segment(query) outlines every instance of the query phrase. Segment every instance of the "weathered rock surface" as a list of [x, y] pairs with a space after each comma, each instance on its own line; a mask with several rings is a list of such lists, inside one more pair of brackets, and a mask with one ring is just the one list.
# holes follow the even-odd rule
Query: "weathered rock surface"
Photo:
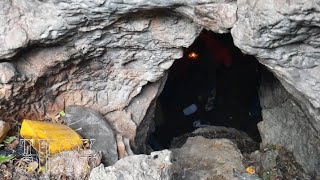
[[5, 121], [0, 120], [0, 143], [5, 139], [7, 132], [10, 130], [10, 126], [8, 122], [3, 122]]
[[197, 129], [191, 133], [188, 133], [178, 137], [174, 138], [171, 143], [170, 148], [179, 148], [183, 146], [189, 137], [201, 136], [208, 139], [228, 139], [234, 143], [241, 152], [249, 153], [259, 149], [259, 146], [257, 142], [256, 142], [245, 133], [236, 129], [232, 128], [223, 127], [215, 126], [207, 126], [209, 127], [199, 128]]
[[173, 160], [174, 170], [174, 178], [179, 179], [195, 180], [204, 179], [227, 180], [236, 180], [239, 178], [235, 178], [233, 174], [233, 169], [236, 169], [240, 171], [244, 171], [244, 166], [243, 168], [242, 161], [243, 157], [238, 148], [230, 140], [226, 139], [207, 139], [201, 136], [197, 136], [188, 138], [187, 142], [180, 148], [176, 149], [172, 149]]
[[[50, 118], [69, 105], [79, 105], [92, 108], [104, 116], [117, 133], [133, 142], [137, 134], [141, 137], [146, 137], [141, 130], [150, 123], [144, 118], [158, 92], [141, 94], [145, 89], [158, 86], [167, 69], [171, 66], [174, 60], [182, 56], [181, 47], [187, 47], [192, 43], [203, 27], [218, 32], [226, 32], [231, 28], [235, 44], [246, 53], [256, 56], [261, 63], [269, 67], [277, 76], [286, 89], [296, 98], [297, 105], [292, 109], [304, 113], [308, 120], [300, 117], [299, 125], [310, 131], [298, 132], [309, 141], [318, 141], [320, 132], [320, 102], [319, 59], [320, 33], [319, 29], [320, 15], [320, 0], [267, 0], [263, 1], [231, 0], [212, 0], [186, 1], [176, 0], [168, 1], [150, 0], [130, 1], [102, 0], [98, 1], [88, 0], [72, 0], [67, 2], [62, 0], [39, 1], [29, 0], [9, 1], [11, 0], [1, 0], [0, 6], [0, 114], [4, 120], [28, 118], [33, 119]], [[305, 143], [298, 140], [295, 144], [296, 151], [307, 152]], [[135, 112], [135, 106], [142, 106], [136, 101], [140, 93], [147, 104]], [[291, 126], [283, 127], [269, 126], [266, 131], [270, 128], [277, 128], [278, 132], [285, 131], [296, 131]], [[307, 167], [313, 168], [319, 166], [311, 162]], [[284, 111], [275, 111], [271, 113], [281, 113]], [[297, 158], [299, 162], [308, 161]], [[277, 141], [283, 141], [277, 136]], [[295, 107], [302, 107], [300, 111]], [[137, 142], [138, 147], [142, 142]], [[311, 149], [316, 149], [312, 144]]]
[[14, 76], [16, 75], [16, 71], [12, 64], [7, 62], [2, 62], [4, 63], [0, 63], [0, 83], [5, 84], [11, 81]]
[[[165, 72], [172, 64], [174, 60], [182, 56], [182, 47], [188, 47], [194, 40], [202, 28], [199, 24], [206, 25], [207, 28], [217, 32], [228, 32], [236, 20], [236, 1], [218, 0], [184, 1], [177, 0], [171, 1], [148, 1], [150, 0], [124, 2], [109, 0], [98, 1], [86, 0], [66, 2], [62, 0], [44, 1], [12, 1], [6, 0], [0, 2], [1, 15], [0, 22], [0, 61], [10, 62], [16, 69], [13, 79], [13, 70], [6, 74], [0, 74], [0, 80], [7, 84], [0, 84], [0, 112], [5, 120], [26, 118], [35, 119], [52, 118], [56, 114], [69, 105], [79, 105], [92, 108], [103, 115], [114, 129], [124, 137], [133, 141], [136, 135], [136, 130], [141, 124], [146, 113], [158, 90], [143, 90], [154, 87], [158, 87], [158, 81], [164, 76]], [[151, 91], [144, 94], [140, 94], [145, 91]], [[149, 124], [147, 119], [144, 124]], [[139, 110], [134, 109], [139, 106]], [[141, 137], [146, 137], [142, 133]]]
[[117, 151], [115, 135], [109, 124], [106, 121], [100, 114], [90, 109], [79, 106], [68, 106], [65, 110], [65, 114], [64, 120], [66, 124], [73, 129], [78, 133], [84, 138], [89, 140], [90, 148], [93, 150], [102, 152], [102, 162], [107, 165], [113, 165], [118, 159], [118, 155]]
[[320, 169], [319, 161], [320, 123], [320, 73], [320, 33], [319, 29], [320, 17], [320, 1], [299, 0], [277, 0], [255, 1], [237, 0], [238, 9], [237, 13], [238, 19], [231, 31], [236, 46], [246, 53], [256, 56], [260, 62], [268, 67], [276, 76], [280, 81], [283, 86], [292, 96], [291, 96], [281, 87], [272, 87], [273, 89], [265, 90], [265, 96], [263, 101], [264, 109], [263, 116], [264, 120], [260, 125], [260, 130], [262, 131], [264, 144], [269, 143], [278, 143], [293, 151], [299, 163], [303, 165], [307, 171], [319, 174], [318, 169]]
[[296, 159], [302, 166], [306, 172], [311, 173], [311, 175], [320, 177], [319, 171], [320, 167], [320, 139], [315, 128], [312, 125], [310, 117], [304, 112], [307, 112], [298, 100], [287, 92], [278, 80], [270, 73], [265, 72], [260, 89], [260, 96], [262, 109], [263, 121], [258, 124], [258, 127], [261, 134], [262, 141], [262, 145], [266, 146], [269, 144], [280, 145], [285, 147], [290, 151], [292, 151]]
[[112, 180], [170, 180], [172, 176], [171, 152], [167, 150], [162, 151], [154, 152], [149, 155], [138, 155], [128, 156], [124, 158], [119, 160], [114, 166], [104, 167], [103, 164], [93, 169], [90, 174], [89, 180], [107, 180], [105, 179]]
[[[320, 101], [319, 97], [320, 93], [319, 74], [320, 53], [319, 49], [320, 43], [320, 33], [318, 25], [320, 21], [320, 0], [313, 1], [305, 0], [300, 1], [296, 0], [280, 0], [254, 1], [238, 0], [238, 20], [231, 31], [234, 39], [234, 43], [244, 51], [249, 54], [254, 55], [259, 59], [261, 63], [267, 66], [283, 80], [294, 86], [297, 91], [310, 101], [314, 108], [320, 108]], [[318, 121], [318, 127], [320, 127], [320, 122]]]
[[91, 170], [99, 165], [101, 160], [101, 153], [90, 150], [84, 150], [79, 152], [77, 151], [67, 151], [54, 155], [49, 158], [48, 159], [48, 165], [47, 167], [49, 168], [47, 172], [49, 173], [51, 177], [50, 179], [60, 179], [61, 177], [72, 178], [78, 180], [87, 179], [89, 176]]
[[[231, 1], [217, 0], [183, 1], [178, 0], [170, 1], [145, 0], [125, 2], [113, 0], [103, 0], [99, 1], [87, 0], [76, 1], [74, 0], [66, 2], [62, 0], [46, 1], [27, 1], [23, 0], [19, 2], [12, 2], [9, 0], [1, 1], [0, 8], [2, 9], [1, 14], [0, 44], [2, 44], [0, 51], [0, 59], [4, 59], [12, 57], [21, 49], [29, 45], [36, 44], [54, 44], [60, 42], [64, 39], [68, 39], [76, 33], [84, 33], [92, 32], [96, 30], [101, 31], [115, 22], [125, 14], [140, 11], [146, 11], [156, 9], [172, 9], [177, 12], [183, 14], [201, 24], [205, 25], [213, 31], [226, 32], [233, 25], [236, 20], [235, 12], [237, 8], [235, 2]], [[177, 31], [173, 28], [164, 30], [167, 35], [163, 36], [162, 30], [156, 33], [157, 37], [167, 42], [174, 38], [171, 34]], [[139, 31], [144, 29], [148, 23], [136, 24], [132, 24], [131, 28]], [[183, 44], [185, 39], [178, 40]], [[161, 21], [157, 24], [161, 26]], [[187, 35], [189, 34], [181, 33]]]

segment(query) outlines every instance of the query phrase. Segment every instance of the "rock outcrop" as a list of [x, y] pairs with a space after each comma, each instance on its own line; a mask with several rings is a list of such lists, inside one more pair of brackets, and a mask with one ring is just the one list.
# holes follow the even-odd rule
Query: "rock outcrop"
[[[239, 47], [245, 53], [256, 56], [260, 63], [268, 67], [280, 81], [282, 85], [273, 85], [269, 84], [261, 88], [264, 92], [262, 99], [262, 105], [265, 106], [263, 112], [263, 117], [264, 121], [260, 124], [260, 128], [263, 138], [263, 144], [270, 143], [278, 143], [293, 151], [299, 163], [302, 163], [306, 171], [319, 174], [318, 170], [320, 167], [319, 158], [320, 126], [320, 85], [319, 80], [320, 76], [320, 33], [319, 29], [320, 17], [320, 0], [313, 1], [305, 0], [300, 1], [292, 0], [279, 0], [255, 1], [237, 0], [238, 10], [237, 14], [238, 19], [231, 31], [235, 45]], [[289, 95], [287, 91], [294, 96]]]
[[173, 164], [174, 170], [174, 175], [175, 179], [185, 179], [189, 180], [208, 179], [235, 180], [239, 179], [233, 176], [233, 168], [244, 172], [244, 168], [242, 162], [243, 157], [238, 148], [230, 140], [226, 139], [207, 139], [201, 136], [197, 136], [188, 138], [187, 142], [180, 148], [176, 149], [172, 149], [172, 152], [174, 160]]
[[120, 160], [113, 166], [106, 167], [102, 164], [92, 170], [90, 175], [89, 180], [107, 180], [105, 179], [112, 180], [168, 180], [172, 179], [172, 169], [171, 156], [171, 152], [167, 150], [162, 150], [164, 151], [153, 152], [149, 155], [135, 155], [126, 157]]
[[[320, 131], [320, 103], [319, 62], [320, 33], [319, 29], [320, 17], [320, 0], [267, 0], [263, 1], [231, 0], [208, 0], [188, 1], [174, 0], [170, 1], [148, 0], [121, 1], [117, 0], [52, 0], [46, 1], [24, 0], [17, 1], [4, 0], [0, 2], [0, 109], [1, 119], [8, 121], [14, 119], [19, 120], [23, 118], [34, 119], [49, 119], [69, 105], [79, 105], [92, 108], [104, 116], [117, 133], [140, 146], [141, 142], [135, 140], [136, 136], [145, 137], [145, 128], [150, 122], [145, 118], [152, 110], [152, 105], [160, 91], [165, 75], [175, 59], [182, 57], [182, 47], [188, 47], [198, 35], [202, 27], [220, 33], [231, 31], [236, 46], [246, 53], [256, 56], [260, 62], [269, 68], [277, 77], [288, 92], [293, 95], [296, 103], [291, 110], [298, 115], [294, 127], [306, 127], [309, 131], [300, 132], [301, 137], [308, 137], [308, 142], [318, 142]], [[304, 143], [298, 140], [295, 144], [297, 160], [313, 172], [320, 166], [298, 154], [305, 151]], [[291, 135], [295, 130], [289, 126], [267, 126], [265, 136], [270, 133], [269, 128], [275, 128], [279, 132], [284, 131]], [[312, 157], [319, 152], [315, 147], [310, 145], [314, 152], [309, 156]], [[295, 138], [288, 135], [287, 142], [293, 142]], [[275, 142], [283, 141], [281, 137], [275, 136]], [[282, 119], [280, 124], [293, 122]], [[283, 113], [283, 111], [275, 111], [271, 113]], [[144, 149], [137, 146], [135, 149]], [[265, 138], [264, 143], [269, 141]]]
[[[182, 2], [178, 0], [170, 1], [123, 1], [107, 0], [97, 1], [87, 0], [66, 2], [62, 0], [44, 1], [12, 1], [6, 0], [0, 2], [1, 15], [0, 22], [0, 91], [0, 112], [4, 120], [28, 118], [33, 119], [50, 119], [67, 106], [72, 105], [79, 105], [92, 108], [104, 116], [118, 134], [133, 141], [148, 109], [158, 93], [161, 79], [174, 60], [182, 57], [182, 47], [188, 47], [194, 40], [202, 29], [201, 25], [216, 32], [228, 32], [236, 20], [236, 3], [232, 1], [226, 1], [207, 0]], [[150, 123], [144, 121], [144, 125]]]
[[260, 96], [262, 109], [263, 121], [258, 124], [258, 127], [261, 134], [262, 142], [262, 146], [266, 147], [266, 146], [271, 144], [284, 146], [290, 151], [292, 151], [297, 161], [301, 164], [305, 171], [311, 174], [311, 175], [320, 177], [319, 171], [320, 165], [319, 157], [320, 155], [320, 139], [311, 123], [312, 119], [306, 114], [308, 111], [301, 104], [298, 99], [289, 94], [281, 84], [270, 72], [264, 71], [260, 89]]

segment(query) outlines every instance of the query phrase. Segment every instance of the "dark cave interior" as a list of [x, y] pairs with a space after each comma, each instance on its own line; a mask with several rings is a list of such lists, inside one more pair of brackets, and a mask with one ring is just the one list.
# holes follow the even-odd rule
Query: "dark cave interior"
[[257, 128], [257, 124], [261, 119], [261, 110], [258, 93], [260, 77], [260, 65], [254, 57], [243, 54], [234, 44], [230, 34], [216, 34], [209, 31], [203, 30], [199, 36], [189, 48], [184, 49], [184, 54], [183, 58], [176, 60], [170, 69], [168, 74], [168, 78], [162, 93], [158, 99], [155, 117], [155, 132], [151, 134], [149, 143], [154, 150], [159, 150], [165, 148], [169, 148], [170, 143], [173, 138], [192, 131], [204, 125], [209, 125], [231, 127], [244, 131], [250, 136], [257, 141], [261, 139]]

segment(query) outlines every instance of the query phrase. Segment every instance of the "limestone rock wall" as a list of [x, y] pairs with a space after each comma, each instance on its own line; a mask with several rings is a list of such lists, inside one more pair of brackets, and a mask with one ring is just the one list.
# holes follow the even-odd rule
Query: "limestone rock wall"
[[315, 118], [313, 125], [319, 134], [320, 131], [320, 53], [320, 0], [272, 0], [262, 1], [258, 0], [254, 1], [238, 0], [238, 19], [231, 31], [236, 46], [246, 53], [256, 56], [260, 62], [269, 68], [273, 72], [274, 72], [281, 81], [288, 84], [285, 88], [303, 102], [308, 105], [309, 111]]
[[[312, 129], [313, 138], [319, 139], [320, 125], [320, 71], [319, 67], [320, 45], [320, 0], [237, 0], [156, 0], [48, 0], [44, 1], [30, 0], [1, 0], [0, 8], [0, 118], [6, 120], [19, 120], [23, 118], [40, 119], [53, 117], [58, 112], [68, 105], [79, 105], [89, 107], [104, 115], [116, 132], [129, 139], [134, 139], [141, 124], [148, 124], [144, 118], [155, 99], [163, 82], [163, 77], [174, 61], [182, 56], [182, 47], [187, 47], [192, 43], [203, 27], [218, 33], [231, 31], [235, 45], [248, 54], [254, 55], [276, 75], [288, 92], [296, 98], [308, 119], [304, 125]], [[292, 131], [287, 127], [283, 126], [281, 131]], [[306, 159], [300, 158], [302, 163], [307, 163]], [[302, 144], [296, 146], [302, 148]]]
[[[268, 67], [280, 81], [282, 85], [278, 84], [275, 88], [271, 83], [269, 89], [264, 89], [270, 93], [265, 94], [261, 98], [264, 105], [268, 104], [263, 111], [263, 115], [264, 121], [260, 124], [260, 128], [264, 144], [269, 143], [277, 143], [284, 146], [293, 151], [299, 163], [303, 164], [306, 171], [320, 174], [316, 170], [320, 168], [319, 160], [320, 124], [320, 24], [320, 0], [268, 0], [264, 1], [260, 0], [251, 1], [243, 0], [237, 0], [238, 10], [237, 15], [238, 19], [231, 31], [235, 45], [239, 47], [243, 52], [256, 56], [260, 63]], [[283, 102], [279, 102], [282, 98]]]
[[182, 47], [188, 47], [196, 38], [204, 26], [216, 32], [228, 32], [236, 20], [236, 13], [237, 7], [235, 1], [223, 0], [210, 0], [188, 1], [175, 0], [171, 1], [147, 0], [131, 1], [113, 0], [50, 0], [46, 1], [28, 0], [5, 0], [0, 2], [0, 109], [1, 119], [10, 120], [20, 120], [24, 118], [37, 119], [52, 118], [60, 111], [70, 105], [79, 105], [89, 107], [99, 112], [106, 118], [117, 133], [131, 140], [135, 138], [137, 129], [141, 124], [150, 105], [154, 100], [159, 92], [166, 71], [172, 64], [174, 60], [182, 57]]
[[320, 176], [319, 172], [316, 170], [320, 168], [320, 163], [319, 159], [320, 153], [320, 140], [312, 124], [313, 119], [307, 114], [308, 112], [298, 99], [289, 93], [270, 71], [264, 71], [259, 94], [260, 96], [262, 109], [263, 119], [258, 125], [259, 131], [261, 132], [262, 144], [265, 147], [270, 144], [285, 146], [288, 150], [292, 151], [295, 157], [305, 170], [311, 174]]

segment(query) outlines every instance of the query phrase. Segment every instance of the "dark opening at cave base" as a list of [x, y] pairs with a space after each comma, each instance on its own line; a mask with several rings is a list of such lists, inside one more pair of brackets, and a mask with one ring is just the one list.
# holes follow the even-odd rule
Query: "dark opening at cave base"
[[205, 125], [232, 127], [245, 132], [255, 140], [260, 142], [261, 140], [257, 127], [257, 123], [261, 120], [261, 109], [258, 94], [258, 90], [260, 79], [260, 67], [255, 57], [244, 55], [239, 49], [234, 46], [232, 38], [230, 34], [224, 35], [215, 34], [204, 30], [191, 46], [184, 50], [184, 54], [183, 58], [176, 60], [170, 69], [167, 81], [162, 93], [158, 99], [155, 118], [155, 132], [151, 134], [149, 142], [151, 146], [154, 150], [169, 148], [172, 139], [194, 130]]

